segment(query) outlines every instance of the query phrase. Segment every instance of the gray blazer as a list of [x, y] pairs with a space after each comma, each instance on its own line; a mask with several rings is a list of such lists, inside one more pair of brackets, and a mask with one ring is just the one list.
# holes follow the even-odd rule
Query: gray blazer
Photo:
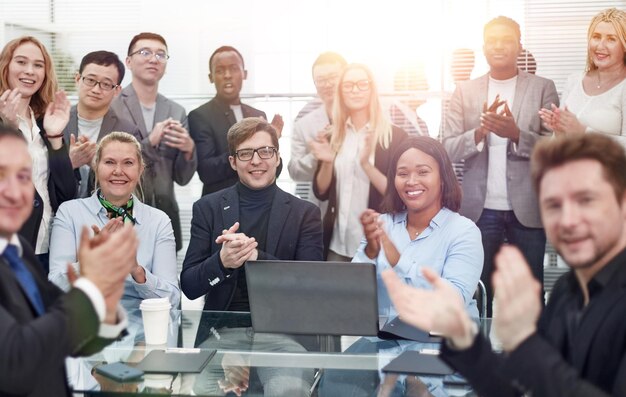
[[[537, 197], [532, 186], [530, 172], [530, 156], [535, 144], [543, 137], [551, 134], [542, 124], [538, 114], [540, 108], [549, 108], [552, 103], [559, 106], [559, 99], [553, 81], [519, 70], [512, 112], [520, 131], [519, 143], [515, 145], [509, 141], [507, 149], [506, 171], [508, 195], [516, 217], [525, 227], [542, 228]], [[445, 122], [443, 143], [453, 163], [464, 160], [463, 195], [460, 213], [476, 222], [482, 213], [486, 197], [489, 148], [488, 141], [482, 151], [478, 151], [474, 139], [474, 131], [480, 124], [480, 117], [483, 105], [487, 100], [489, 76], [485, 75], [476, 79], [459, 83], [450, 101], [450, 106]]]
[[[176, 247], [178, 251], [182, 246], [182, 237], [178, 205], [175, 197], [173, 182], [184, 186], [190, 181], [197, 168], [197, 155], [195, 150], [191, 160], [187, 161], [180, 150], [168, 147], [162, 144], [154, 147], [149, 143], [148, 136], [151, 131], [147, 131], [140, 105], [139, 100], [132, 85], [128, 85], [114, 101], [111, 106], [118, 115], [131, 121], [139, 128], [142, 139], [142, 145], [146, 162], [146, 170], [143, 177], [143, 202], [151, 206], [161, 209], [170, 217], [176, 240]], [[182, 106], [158, 93], [156, 104], [154, 123], [160, 122], [170, 117], [180, 121], [184, 127], [188, 129], [187, 117], [185, 110]]]
[[[137, 126], [127, 119], [118, 116], [112, 108], [109, 108], [103, 119], [99, 134], [97, 138], [98, 142], [106, 135], [114, 131], [126, 132], [134, 136], [141, 141], [142, 137], [141, 133]], [[77, 106], [75, 105], [71, 107], [70, 118], [68, 123], [64, 130], [64, 142], [70, 142], [70, 133], [76, 137], [78, 136], [78, 121]]]
[[[105, 136], [114, 131], [126, 132], [134, 136], [141, 142], [142, 138], [141, 133], [137, 127], [131, 122], [118, 116], [110, 107], [103, 119], [101, 127], [97, 139], [97, 143]], [[73, 171], [79, 185], [77, 198], [84, 198], [90, 196], [95, 184], [93, 171], [90, 171], [87, 180], [82, 180], [81, 172], [77, 169]], [[78, 121], [77, 106], [75, 105], [71, 108], [69, 121], [63, 132], [64, 134], [64, 141], [69, 144], [71, 135], [78, 136]]]

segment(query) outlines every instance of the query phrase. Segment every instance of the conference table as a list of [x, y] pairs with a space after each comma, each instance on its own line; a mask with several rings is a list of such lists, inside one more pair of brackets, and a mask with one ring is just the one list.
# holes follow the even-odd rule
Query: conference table
[[[468, 384], [457, 374], [438, 376], [392, 374], [383, 372], [382, 368], [403, 352], [409, 350], [433, 353], [439, 344], [420, 343], [406, 340], [385, 340], [375, 337], [273, 334], [253, 332], [250, 313], [240, 312], [216, 312], [192, 310], [171, 310], [167, 342], [163, 345], [146, 345], [141, 314], [138, 310], [128, 313], [128, 334], [93, 356], [68, 359], [66, 364], [70, 383], [76, 396], [163, 395], [186, 396], [240, 395], [251, 396], [296, 396], [303, 395], [322, 396], [475, 396]], [[200, 373], [179, 373], [174, 366], [169, 373], [146, 373], [141, 380], [118, 382], [98, 373], [97, 368], [108, 363], [122, 362], [135, 368], [152, 350], [165, 350], [170, 353], [178, 353], [185, 357], [206, 351], [216, 351]], [[388, 319], [380, 317], [379, 321], [381, 328]], [[483, 320], [482, 327], [489, 326], [488, 320]]]

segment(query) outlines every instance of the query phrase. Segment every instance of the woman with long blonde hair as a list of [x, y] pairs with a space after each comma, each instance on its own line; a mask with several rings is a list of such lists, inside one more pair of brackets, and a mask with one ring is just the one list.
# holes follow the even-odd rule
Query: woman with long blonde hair
[[57, 91], [57, 81], [52, 60], [44, 45], [34, 37], [24, 36], [13, 40], [7, 43], [0, 54], [0, 118], [4, 123], [19, 129], [27, 140], [33, 167], [33, 181], [36, 191], [32, 214], [19, 233], [32, 244], [39, 259], [47, 273], [48, 261], [49, 237], [52, 218], [59, 205], [64, 201], [74, 198], [76, 191], [76, 185], [67, 146], [63, 144], [63, 131], [69, 120], [70, 104], [63, 91]]
[[313, 191], [317, 198], [329, 202], [328, 209], [324, 217], [324, 239], [325, 257], [329, 260], [349, 261], [356, 252], [362, 237], [359, 216], [367, 208], [378, 209], [387, 185], [386, 175], [390, 151], [407, 135], [403, 130], [391, 124], [382, 110], [375, 81], [369, 68], [361, 64], [351, 64], [344, 69], [338, 83], [333, 106], [333, 117], [330, 137], [321, 137], [310, 143], [311, 150], [318, 160], [318, 166], [313, 183]]
[[585, 71], [576, 73], [570, 76], [562, 97], [562, 108], [558, 108], [554, 105], [549, 109], [540, 109], [540, 115], [544, 123], [558, 135], [575, 133], [598, 132], [613, 136], [625, 147], [626, 145], [626, 13], [613, 7], [602, 11], [593, 17], [588, 30], [587, 63]]

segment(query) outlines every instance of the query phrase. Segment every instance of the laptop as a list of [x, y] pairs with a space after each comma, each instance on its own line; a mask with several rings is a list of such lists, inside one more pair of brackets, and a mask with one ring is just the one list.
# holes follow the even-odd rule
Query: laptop
[[375, 264], [365, 263], [295, 261], [248, 261], [246, 265], [246, 275], [252, 325], [255, 332], [298, 334], [349, 335], [368, 336], [376, 336], [379, 330], [376, 276]]

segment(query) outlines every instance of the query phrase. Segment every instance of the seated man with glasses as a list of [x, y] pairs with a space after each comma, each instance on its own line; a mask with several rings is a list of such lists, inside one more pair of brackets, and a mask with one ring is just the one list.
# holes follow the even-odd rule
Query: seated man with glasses
[[[181, 287], [186, 296], [191, 299], [206, 295], [204, 309], [215, 311], [250, 311], [245, 272], [247, 260], [294, 260], [319, 261], [323, 260], [322, 227], [319, 209], [314, 205], [281, 190], [276, 184], [277, 169], [280, 163], [278, 135], [274, 127], [263, 118], [245, 118], [231, 127], [227, 134], [230, 166], [236, 171], [239, 179], [235, 185], [203, 197], [194, 204], [191, 226], [191, 238], [181, 274]], [[208, 348], [232, 348], [248, 343], [269, 343], [264, 347], [279, 351], [305, 350], [291, 339], [270, 340], [258, 334], [251, 333], [241, 321], [231, 324], [223, 320], [220, 326], [201, 323], [196, 340]], [[266, 395], [301, 395], [293, 390], [307, 390], [312, 380], [312, 371], [290, 368], [273, 369], [267, 374], [258, 374], [265, 388], [272, 387], [295, 386], [288, 394], [275, 390], [264, 390]], [[217, 380], [208, 381], [220, 375], [219, 368], [212, 367], [217, 372], [200, 376], [197, 393], [216, 393]], [[284, 382], [263, 382], [282, 374], [292, 380]], [[236, 379], [226, 379], [233, 384]], [[249, 383], [247, 379], [239, 385]]]
[[121, 90], [120, 84], [125, 74], [125, 67], [116, 54], [108, 51], [93, 51], [84, 56], [80, 64], [79, 70], [75, 77], [78, 95], [78, 103], [71, 108], [69, 121], [64, 131], [64, 141], [70, 143], [70, 157], [79, 185], [78, 198], [89, 197], [94, 187], [94, 178], [90, 167], [96, 151], [96, 144], [105, 136], [114, 131], [123, 131], [133, 134], [136, 138], [141, 139], [141, 133], [132, 122], [119, 116], [111, 107], [111, 103], [119, 94]]
[[182, 237], [179, 210], [174, 191], [174, 182], [180, 185], [186, 185], [192, 178], [197, 166], [197, 156], [194, 142], [188, 131], [186, 110], [179, 104], [158, 93], [159, 83], [165, 72], [169, 56], [166, 41], [161, 35], [145, 32], [134, 36], [129, 45], [126, 65], [132, 74], [132, 83], [122, 90], [119, 98], [114, 101], [112, 106], [117, 113], [133, 121], [141, 131], [141, 142], [146, 164], [143, 180], [144, 203], [162, 210], [170, 217], [174, 231], [177, 251], [182, 248]]

